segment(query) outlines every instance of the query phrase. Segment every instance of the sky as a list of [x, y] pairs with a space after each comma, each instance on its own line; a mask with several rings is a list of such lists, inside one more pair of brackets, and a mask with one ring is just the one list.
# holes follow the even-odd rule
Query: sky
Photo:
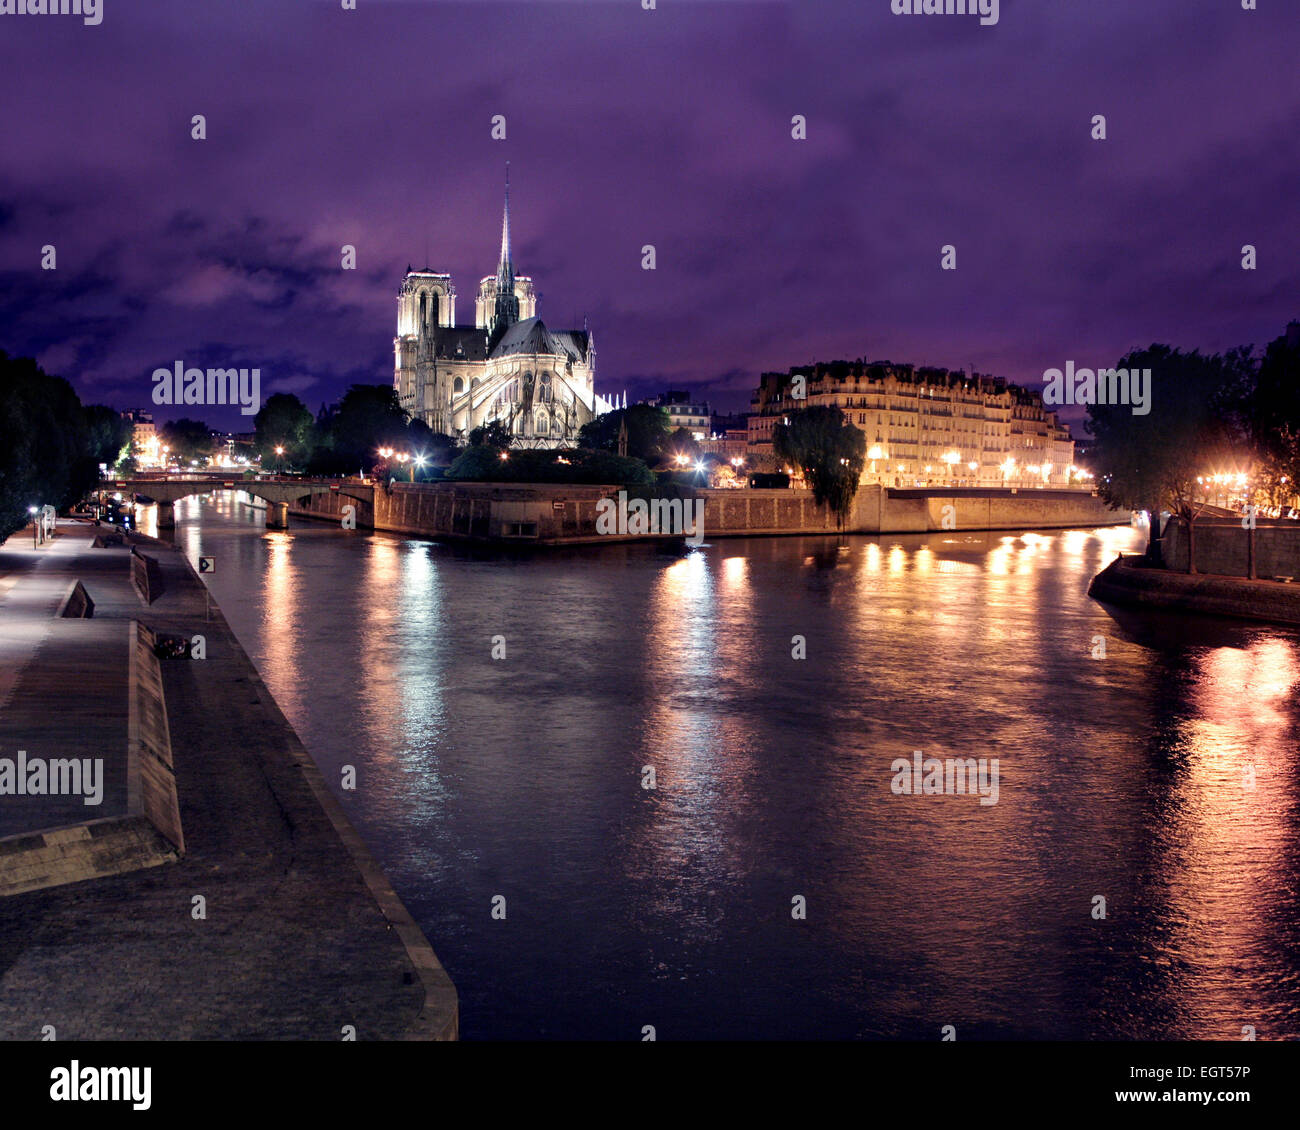
[[[1141, 0], [1002, 0], [996, 25], [959, 15], [894, 15], [890, 0], [656, 0], [548, 0], [445, 3], [392, 0], [244, 0], [184, 5], [158, 0], [102, 0], [102, 17], [0, 15], [0, 347], [70, 379], [84, 401], [150, 409], [156, 367], [259, 367], [262, 395], [292, 391], [314, 410], [356, 382], [391, 383], [398, 286], [409, 263], [452, 273], [460, 323], [472, 323], [477, 280], [496, 269], [505, 164], [509, 160], [515, 268], [536, 280], [541, 318], [556, 330], [591, 325], [597, 350], [596, 391], [637, 399], [684, 387], [723, 410], [743, 410], [760, 373], [821, 360], [863, 357], [991, 372], [1040, 389], [1045, 368], [1115, 363], [1127, 350], [1157, 342], [1210, 351], [1269, 342], [1300, 312], [1296, 211], [1300, 178], [1300, 11], [1293, 0]], [[189, 410], [224, 430], [252, 430], [237, 410]], [[341, 270], [343, 244], [356, 247], [357, 270]], [[191, 139], [193, 115], [205, 115], [207, 139]], [[1243, 245], [1257, 248], [1257, 269], [1242, 270]], [[1093, 115], [1105, 114], [1107, 140], [1093, 140]], [[956, 270], [941, 270], [943, 246], [956, 248]], [[493, 115], [505, 115], [506, 139], [492, 138]], [[56, 269], [41, 270], [43, 247], [55, 247]], [[643, 246], [655, 247], [656, 269], [643, 270]], [[792, 137], [794, 116], [806, 119], [806, 140]]]

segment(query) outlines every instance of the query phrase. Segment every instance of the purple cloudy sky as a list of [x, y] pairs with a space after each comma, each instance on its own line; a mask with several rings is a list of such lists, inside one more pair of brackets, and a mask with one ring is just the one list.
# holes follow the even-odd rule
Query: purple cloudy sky
[[[996, 27], [960, 16], [893, 16], [888, 0], [663, 1], [649, 13], [635, 0], [436, 3], [362, 0], [352, 12], [335, 0], [232, 0], [220, 3], [106, 0], [98, 28], [70, 17], [0, 16], [0, 345], [72, 380], [85, 400], [150, 408], [151, 370], [174, 363], [260, 366], [263, 392], [294, 391], [314, 409], [355, 381], [390, 382], [397, 287], [410, 264], [450, 270], [459, 289], [458, 320], [472, 323], [475, 284], [496, 264], [504, 162], [511, 162], [516, 267], [537, 280], [542, 318], [558, 329], [590, 319], [598, 350], [597, 390], [640, 396], [687, 385], [726, 409], [743, 407], [758, 373], [816, 359], [862, 356], [995, 372], [1037, 386], [1046, 367], [1107, 362], [1154, 340], [1211, 350], [1271, 340], [1300, 312], [1296, 201], [1300, 180], [1300, 16], [1293, 0], [1263, 0], [1253, 13], [1234, 0], [1003, 0]], [[215, 409], [209, 422], [244, 431], [249, 419]], [[339, 270], [341, 244], [358, 247], [358, 271]], [[1092, 114], [1107, 115], [1109, 141], [1090, 140]], [[957, 246], [957, 272], [939, 270], [941, 245]], [[208, 141], [190, 140], [190, 117], [207, 115]], [[1259, 270], [1240, 270], [1244, 243], [1258, 246]], [[57, 246], [57, 271], [38, 269], [43, 244]], [[491, 115], [507, 116], [508, 140], [490, 139]], [[656, 245], [658, 270], [641, 271], [640, 248]], [[807, 115], [808, 140], [791, 139], [792, 115]]]

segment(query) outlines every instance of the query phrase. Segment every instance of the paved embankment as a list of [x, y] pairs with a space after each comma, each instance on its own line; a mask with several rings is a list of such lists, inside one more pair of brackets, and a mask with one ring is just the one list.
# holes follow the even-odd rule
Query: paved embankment
[[[35, 551], [18, 536], [0, 547], [0, 618], [11, 640], [5, 657], [21, 667], [8, 686], [33, 686], [29, 663], [44, 663], [44, 651], [22, 656], [22, 617], [51, 614], [47, 600], [24, 605], [27, 582], [54, 594], [79, 577], [95, 605], [93, 621], [63, 622], [59, 634], [111, 620], [138, 620], [158, 633], [206, 637], [206, 659], [160, 662], [186, 853], [164, 866], [0, 898], [0, 1038], [40, 1040], [44, 1026], [53, 1026], [58, 1039], [340, 1039], [350, 1025], [359, 1039], [456, 1038], [457, 993], [426, 940], [401, 905], [216, 608], [208, 619], [205, 589], [179, 550], [154, 541], [145, 550], [158, 561], [164, 593], [148, 606], [132, 587], [128, 549], [91, 549], [92, 528], [64, 522], [53, 545]], [[97, 663], [45, 684], [49, 711], [76, 712], [79, 695], [112, 674], [113, 653], [105, 653]], [[97, 756], [88, 748], [65, 750], [66, 756]]]
[[1100, 601], [1121, 605], [1206, 614], [1300, 626], [1300, 584], [1215, 575], [1181, 573], [1159, 568], [1142, 567], [1138, 557], [1120, 557], [1091, 580], [1089, 595]]

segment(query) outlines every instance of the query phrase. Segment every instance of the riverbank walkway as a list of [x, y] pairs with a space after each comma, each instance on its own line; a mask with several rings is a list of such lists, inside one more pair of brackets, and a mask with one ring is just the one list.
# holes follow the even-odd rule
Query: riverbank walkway
[[[182, 554], [166, 543], [133, 536], [140, 549], [158, 561], [163, 593], [147, 606], [132, 584], [129, 547], [92, 548], [95, 524], [63, 521], [51, 543], [36, 550], [21, 532], [0, 546], [0, 759], [32, 746], [66, 758], [115, 758], [124, 716], [124, 649], [131, 620], [161, 635], [205, 638], [206, 658], [159, 661], [184, 847], [172, 860], [142, 869], [0, 897], [0, 1038], [40, 1040], [52, 1029], [57, 1040], [138, 1039], [455, 1039], [458, 1001], [450, 979], [334, 799], [306, 752]], [[95, 603], [92, 620], [59, 620], [54, 614], [76, 579]], [[14, 802], [32, 799], [0, 796], [14, 830], [26, 830]], [[49, 735], [26, 733], [44, 719]]]

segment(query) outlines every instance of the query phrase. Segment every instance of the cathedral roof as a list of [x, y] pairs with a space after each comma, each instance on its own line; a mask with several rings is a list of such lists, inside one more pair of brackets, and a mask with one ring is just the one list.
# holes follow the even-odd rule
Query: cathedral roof
[[588, 334], [584, 331], [568, 331], [550, 332], [538, 316], [513, 323], [505, 332], [490, 355], [495, 358], [515, 354], [546, 354], [563, 356], [575, 362], [586, 361]]
[[436, 336], [436, 355], [441, 359], [483, 361], [487, 358], [486, 337], [484, 330], [473, 327], [457, 326], [455, 327], [439, 327]]
[[558, 331], [552, 332], [551, 337], [563, 351], [567, 353], [576, 361], [586, 362], [589, 346], [589, 333], [584, 330], [573, 330], [571, 331]]

